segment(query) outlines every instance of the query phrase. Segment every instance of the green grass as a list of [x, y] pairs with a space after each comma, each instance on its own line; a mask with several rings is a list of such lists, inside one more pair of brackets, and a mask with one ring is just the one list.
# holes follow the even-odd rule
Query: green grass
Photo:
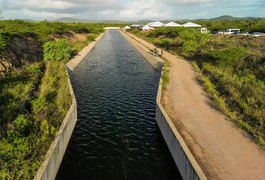
[[89, 34], [85, 40], [79, 40], [75, 41], [72, 45], [72, 50], [74, 55], [78, 53], [79, 52], [90, 43], [93, 41], [95, 41], [96, 37], [100, 34]]
[[[41, 76], [42, 72], [42, 63], [34, 63], [30, 65], [19, 71], [15, 71], [0, 79], [0, 122], [1, 126], [5, 126], [5, 124], [11, 122], [15, 119], [18, 114], [18, 112], [24, 102], [29, 100], [28, 96], [35, 86], [36, 86], [38, 77]], [[4, 134], [4, 131], [2, 130], [1, 134]]]
[[163, 89], [166, 89], [167, 86], [170, 81], [169, 74], [169, 70], [171, 66], [170, 62], [166, 60], [165, 61], [163, 70], [162, 81], [163, 82], [162, 85]]
[[41, 81], [41, 85], [39, 87], [39, 93], [36, 98], [31, 100], [31, 111], [25, 113], [17, 118], [12, 122], [8, 123], [8, 127], [6, 130], [6, 135], [0, 140], [0, 179], [33, 179], [36, 172], [42, 162], [44, 157], [60, 126], [72, 102], [68, 84], [68, 79], [65, 68], [65, 61], [47, 61], [45, 64], [45, 73]]

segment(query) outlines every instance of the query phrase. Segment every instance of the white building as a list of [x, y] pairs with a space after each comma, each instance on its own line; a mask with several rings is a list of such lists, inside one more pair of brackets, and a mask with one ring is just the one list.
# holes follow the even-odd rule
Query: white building
[[157, 21], [156, 22], [152, 22], [147, 24], [148, 26], [153, 27], [163, 27], [165, 24], [161, 22]]
[[200, 25], [195, 23], [189, 22], [182, 25], [184, 27], [203, 27]]
[[125, 26], [124, 29], [125, 30], [129, 30], [132, 29], [128, 26]]
[[166, 24], [165, 23], [165, 27], [181, 27], [183, 26], [179, 24], [174, 22], [170, 22]]

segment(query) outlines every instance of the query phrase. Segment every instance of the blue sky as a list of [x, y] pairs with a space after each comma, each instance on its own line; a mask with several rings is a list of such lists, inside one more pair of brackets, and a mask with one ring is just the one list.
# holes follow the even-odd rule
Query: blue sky
[[222, 15], [230, 15], [238, 17], [252, 16], [255, 17], [265, 17], [265, 0], [0, 0], [0, 4], [1, 16], [5, 19], [30, 19], [41, 20], [46, 19], [50, 20], [65, 17], [71, 17], [95, 20], [143, 20], [150, 19], [154, 20], [173, 19], [185, 19], [210, 18]]

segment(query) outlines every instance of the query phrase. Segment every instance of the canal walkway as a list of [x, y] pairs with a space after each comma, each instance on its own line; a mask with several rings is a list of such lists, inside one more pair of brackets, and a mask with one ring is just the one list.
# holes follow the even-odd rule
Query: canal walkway
[[[165, 109], [179, 131], [201, 167], [206, 175], [208, 179], [234, 179], [242, 180], [259, 179], [264, 179], [265, 175], [265, 154], [251, 139], [247, 134], [238, 128], [231, 122], [227, 118], [227, 117], [216, 109], [207, 95], [197, 81], [197, 76], [190, 63], [164, 51], [163, 58], [169, 60], [171, 64], [170, 73], [169, 71], [170, 82], [163, 93], [162, 102]], [[128, 34], [147, 48], [153, 49], [156, 47], [132, 34]]]

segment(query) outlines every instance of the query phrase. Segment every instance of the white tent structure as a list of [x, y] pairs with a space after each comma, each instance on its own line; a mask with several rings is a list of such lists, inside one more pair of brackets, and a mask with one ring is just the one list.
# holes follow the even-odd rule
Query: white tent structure
[[165, 23], [165, 27], [181, 27], [183, 26], [174, 22], [170, 22], [166, 24]]
[[156, 22], [152, 22], [147, 24], [148, 26], [153, 27], [163, 27], [164, 25], [164, 23], [157, 21]]
[[143, 31], [147, 31], [154, 30], [154, 28], [147, 25], [142, 28]]
[[201, 25], [190, 22], [184, 24], [181, 26], [186, 27], [203, 27]]
[[132, 29], [128, 26], [125, 26], [124, 29], [125, 30], [127, 30]]

